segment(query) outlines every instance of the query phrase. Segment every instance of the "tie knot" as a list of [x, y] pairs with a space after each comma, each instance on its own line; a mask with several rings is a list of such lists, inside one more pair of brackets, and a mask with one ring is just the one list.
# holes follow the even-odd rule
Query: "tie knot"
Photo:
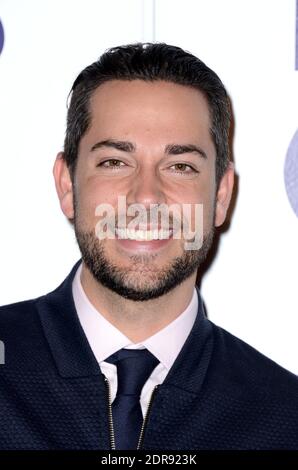
[[116, 365], [117, 369], [118, 389], [117, 394], [134, 395], [140, 396], [143, 385], [159, 362], [157, 358], [146, 349], [121, 349], [107, 358], [105, 361]]

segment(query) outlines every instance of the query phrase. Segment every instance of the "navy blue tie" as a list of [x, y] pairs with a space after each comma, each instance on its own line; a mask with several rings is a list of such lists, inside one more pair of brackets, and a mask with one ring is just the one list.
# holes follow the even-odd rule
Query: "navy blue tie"
[[146, 349], [121, 349], [104, 360], [117, 366], [117, 373], [118, 387], [116, 397], [112, 405], [112, 409], [116, 449], [126, 450], [127, 449], [137, 449], [138, 441], [143, 421], [143, 417], [140, 402], [140, 395], [144, 384], [152, 372], [160, 361]]

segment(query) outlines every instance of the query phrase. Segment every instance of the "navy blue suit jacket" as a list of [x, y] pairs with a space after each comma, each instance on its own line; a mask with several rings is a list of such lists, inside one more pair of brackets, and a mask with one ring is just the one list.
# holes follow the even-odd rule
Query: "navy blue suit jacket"
[[[250, 449], [298, 449], [298, 378], [239, 339], [214, 324], [205, 317], [200, 294], [197, 318], [191, 332], [163, 384], [159, 386], [154, 397], [145, 429], [142, 449], [149, 450]], [[5, 343], [5, 364], [0, 365], [0, 449], [78, 449], [109, 450], [110, 446], [107, 391], [103, 376], [78, 319], [72, 295], [72, 281], [80, 259], [61, 285], [51, 293], [37, 298], [0, 307], [0, 339]]]

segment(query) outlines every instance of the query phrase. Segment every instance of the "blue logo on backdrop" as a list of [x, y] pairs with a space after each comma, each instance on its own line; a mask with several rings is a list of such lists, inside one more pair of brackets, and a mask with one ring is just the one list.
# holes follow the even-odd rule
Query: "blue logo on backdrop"
[[4, 42], [4, 30], [0, 19], [0, 55], [1, 53], [3, 48]]
[[285, 163], [284, 172], [285, 184], [288, 197], [291, 205], [297, 217], [298, 217], [298, 130], [297, 130], [289, 146], [287, 154]]

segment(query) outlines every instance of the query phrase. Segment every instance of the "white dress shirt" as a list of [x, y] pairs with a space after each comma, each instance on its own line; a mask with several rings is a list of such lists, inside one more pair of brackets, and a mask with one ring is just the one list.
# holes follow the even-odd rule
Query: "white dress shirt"
[[94, 355], [98, 362], [102, 372], [107, 378], [110, 384], [111, 396], [112, 403], [116, 397], [117, 389], [117, 369], [116, 365], [104, 361], [111, 355], [122, 348], [133, 349], [142, 349], [147, 348], [160, 362], [155, 368], [145, 383], [142, 390], [140, 400], [143, 416], [145, 416], [152, 392], [155, 386], [162, 383], [173, 364], [184, 344], [193, 326], [197, 314], [198, 306], [198, 296], [195, 288], [190, 302], [186, 309], [173, 321], [161, 330], [140, 343], [134, 343], [104, 317], [91, 303], [83, 289], [80, 278], [82, 267], [82, 262], [78, 268], [73, 281], [72, 288], [73, 296], [76, 309], [80, 322]]

